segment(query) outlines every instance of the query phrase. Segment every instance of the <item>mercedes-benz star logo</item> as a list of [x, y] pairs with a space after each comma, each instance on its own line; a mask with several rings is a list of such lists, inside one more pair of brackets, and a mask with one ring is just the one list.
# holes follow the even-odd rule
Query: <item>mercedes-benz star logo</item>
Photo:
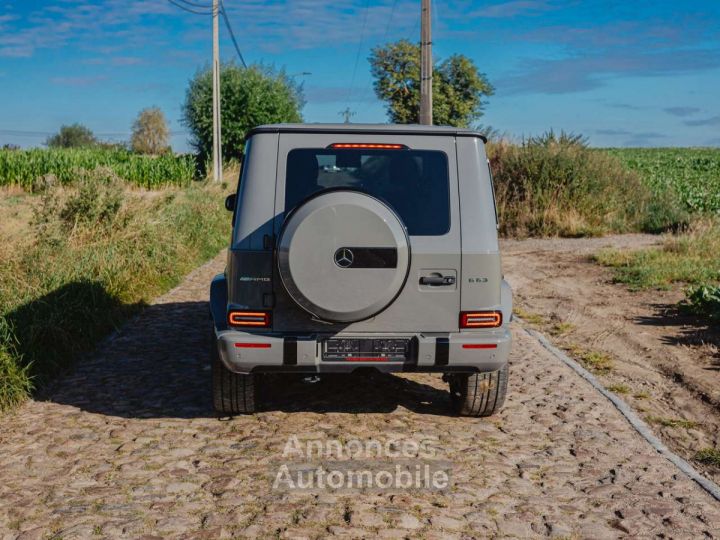
[[347, 248], [340, 248], [335, 252], [334, 259], [336, 265], [342, 268], [349, 268], [353, 264], [354, 256], [353, 252]]

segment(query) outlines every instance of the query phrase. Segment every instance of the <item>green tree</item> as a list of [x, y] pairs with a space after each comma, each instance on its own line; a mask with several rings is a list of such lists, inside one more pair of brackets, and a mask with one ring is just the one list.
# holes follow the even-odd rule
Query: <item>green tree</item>
[[[222, 151], [224, 159], [239, 158], [243, 152], [247, 131], [260, 124], [286, 122], [302, 122], [302, 117], [300, 111], [304, 103], [301, 86], [297, 84], [282, 71], [277, 71], [264, 65], [255, 65], [244, 68], [231, 63], [222, 65], [220, 78], [222, 127]], [[199, 71], [189, 83], [183, 108], [183, 123], [190, 129], [192, 136], [191, 143], [198, 153], [202, 162], [206, 162], [212, 151], [212, 71], [210, 67]]]
[[48, 138], [46, 142], [47, 146], [58, 148], [74, 148], [91, 146], [95, 145], [97, 141], [92, 131], [88, 128], [78, 123], [70, 125], [62, 125], [58, 133]]
[[142, 154], [157, 155], [169, 151], [168, 138], [169, 140], [169, 131], [166, 119], [160, 108], [156, 107], [152, 107], [141, 110], [132, 127], [132, 135], [130, 143], [131, 147], [134, 152]]
[[[420, 45], [406, 40], [396, 42], [374, 48], [369, 59], [374, 80], [374, 87], [377, 97], [386, 102], [388, 115], [393, 123], [407, 124], [419, 122], [420, 90], [420, 64], [421, 54]], [[472, 60], [463, 55], [454, 54], [433, 67], [433, 123], [437, 125], [447, 125], [459, 127], [468, 127], [482, 116], [485, 103], [482, 98], [494, 94], [494, 89], [484, 74], [480, 72]]]

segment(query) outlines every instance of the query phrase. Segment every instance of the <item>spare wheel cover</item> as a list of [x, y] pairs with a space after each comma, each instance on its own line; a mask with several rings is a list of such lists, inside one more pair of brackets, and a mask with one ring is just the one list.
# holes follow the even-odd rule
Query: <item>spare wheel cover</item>
[[349, 190], [335, 190], [320, 193], [301, 204], [286, 220], [278, 240], [278, 266], [283, 285], [296, 303], [311, 314], [326, 321], [349, 323], [372, 317], [392, 303], [404, 286], [410, 266], [410, 247], [405, 227], [395, 212], [381, 201], [365, 193]]

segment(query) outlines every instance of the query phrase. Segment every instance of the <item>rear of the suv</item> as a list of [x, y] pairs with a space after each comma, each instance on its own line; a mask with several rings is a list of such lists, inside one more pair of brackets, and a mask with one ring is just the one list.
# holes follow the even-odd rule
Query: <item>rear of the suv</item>
[[502, 405], [507, 385], [507, 360], [510, 344], [511, 295], [502, 278], [493, 192], [482, 136], [471, 131], [424, 126], [374, 126], [345, 124], [341, 125], [278, 125], [258, 127], [250, 133], [237, 194], [228, 198], [228, 208], [233, 210], [233, 232], [225, 274], [216, 277], [211, 288], [211, 309], [215, 326], [214, 392], [216, 408], [223, 413], [252, 412], [257, 406], [255, 388], [266, 372], [307, 373], [348, 372], [367, 367], [387, 372], [436, 372], [446, 374], [456, 411], [473, 415], [490, 415]]

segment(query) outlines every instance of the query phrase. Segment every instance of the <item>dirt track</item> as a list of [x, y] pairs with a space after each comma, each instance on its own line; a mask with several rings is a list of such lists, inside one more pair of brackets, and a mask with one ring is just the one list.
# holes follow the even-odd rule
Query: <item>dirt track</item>
[[[612, 272], [590, 261], [589, 256], [603, 248], [638, 249], [659, 243], [659, 237], [648, 235], [624, 235], [592, 239], [540, 239], [503, 242], [504, 270], [514, 289], [516, 305], [539, 320], [536, 325], [552, 336], [554, 342], [569, 349], [576, 347], [608, 354], [613, 359], [613, 368], [599, 375], [605, 386], [624, 386], [629, 392], [622, 397], [653, 425], [654, 430], [679, 454], [692, 461], [699, 449], [720, 447], [720, 332], [695, 318], [677, 312], [676, 305], [684, 296], [681, 285], [664, 292], [655, 290], [631, 292], [624, 286], [612, 284]], [[709, 477], [720, 483], [720, 469], [696, 464]]]
[[[211, 413], [209, 398], [207, 288], [211, 276], [223, 267], [221, 257], [190, 275], [182, 285], [163, 298], [48, 393], [46, 401], [33, 401], [2, 421], [0, 429], [0, 538], [74, 538], [154, 535], [162, 537], [314, 537], [318, 536], [464, 538], [549, 536], [599, 538], [626, 536], [695, 538], [720, 536], [720, 505], [652, 449], [602, 396], [515, 325], [509, 399], [501, 414], [488, 420], [450, 417], [447, 387], [434, 375], [333, 377], [314, 385], [288, 381], [284, 399], [269, 401], [266, 411], [247, 417], [220, 420]], [[283, 462], [282, 450], [292, 435], [302, 439], [373, 438], [377, 440], [438, 438], [438, 459], [451, 462], [452, 488], [446, 492], [429, 491], [341, 493], [322, 490], [301, 493], [271, 490], [272, 479]]]

